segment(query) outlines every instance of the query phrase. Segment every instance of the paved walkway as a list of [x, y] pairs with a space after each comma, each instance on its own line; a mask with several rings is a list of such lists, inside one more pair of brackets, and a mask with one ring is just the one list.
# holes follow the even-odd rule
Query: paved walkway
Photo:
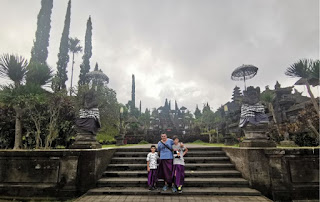
[[128, 195], [130, 196], [124, 195], [107, 195], [103, 196], [83, 196], [74, 201], [77, 202], [130, 202], [246, 202], [250, 201], [259, 202], [271, 202], [272, 200], [262, 196], [247, 196], [249, 197], [243, 196], [144, 196]]

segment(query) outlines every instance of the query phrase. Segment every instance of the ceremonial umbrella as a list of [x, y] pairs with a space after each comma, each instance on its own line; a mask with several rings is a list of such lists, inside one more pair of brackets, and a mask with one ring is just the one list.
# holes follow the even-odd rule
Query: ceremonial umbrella
[[246, 91], [246, 80], [253, 78], [257, 73], [258, 69], [258, 68], [252, 65], [243, 65], [237, 68], [232, 72], [231, 79], [234, 80], [244, 80], [245, 89]]

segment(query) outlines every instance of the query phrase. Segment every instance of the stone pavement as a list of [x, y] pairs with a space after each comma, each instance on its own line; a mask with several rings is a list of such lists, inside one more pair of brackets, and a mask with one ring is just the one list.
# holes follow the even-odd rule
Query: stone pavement
[[263, 196], [177, 196], [150, 196], [128, 195], [130, 196], [122, 195], [110, 195], [100, 196], [102, 195], [96, 196], [87, 196], [85, 195], [74, 201], [77, 202], [132, 202], [246, 202], [250, 201], [255, 202], [269, 202], [273, 201]]

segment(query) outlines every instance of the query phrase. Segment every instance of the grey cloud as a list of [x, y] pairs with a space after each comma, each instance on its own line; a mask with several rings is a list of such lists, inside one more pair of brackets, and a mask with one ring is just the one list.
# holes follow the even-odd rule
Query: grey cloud
[[[243, 88], [243, 83], [232, 81], [229, 76], [235, 68], [243, 64], [249, 63], [259, 67], [258, 76], [248, 81], [248, 85], [259, 85], [262, 89], [266, 85], [273, 87], [277, 79], [284, 85], [292, 85], [295, 81], [283, 75], [285, 70], [292, 63], [301, 58], [319, 58], [319, 2], [315, 0], [302, 1], [298, 0], [270, 0], [266, 1], [244, 0], [230, 0], [222, 1], [204, 0], [196, 1], [192, 0], [178, 1], [165, 0], [161, 1], [149, 0], [130, 1], [102, 0], [73, 0], [72, 5], [71, 30], [71, 36], [80, 38], [83, 44], [87, 17], [91, 14], [93, 25], [93, 56], [91, 60], [92, 67], [97, 61], [102, 69], [110, 78], [110, 87], [116, 90], [120, 102], [125, 103], [130, 99], [131, 85], [131, 74], [136, 74], [137, 100], [142, 100], [143, 107], [153, 108], [163, 104], [165, 98], [180, 100], [179, 104], [194, 110], [196, 103], [200, 106], [207, 101], [215, 109], [230, 99], [235, 84]], [[40, 0], [34, 1], [0, 0], [6, 9], [0, 12], [0, 24], [6, 24], [6, 29], [0, 33], [0, 53], [12, 52], [20, 53], [29, 58], [36, 25], [36, 19], [40, 6]], [[54, 1], [48, 63], [53, 67], [56, 66], [58, 48], [62, 30], [67, 0]], [[77, 55], [75, 75], [78, 75], [82, 54]], [[18, 10], [18, 15], [12, 15], [12, 9]], [[17, 40], [13, 40], [15, 36], [20, 36]]]

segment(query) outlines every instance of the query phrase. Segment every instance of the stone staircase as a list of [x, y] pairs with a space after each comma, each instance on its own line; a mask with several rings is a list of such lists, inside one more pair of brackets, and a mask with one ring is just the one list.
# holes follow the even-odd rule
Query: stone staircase
[[[189, 148], [189, 151], [185, 157], [186, 166], [185, 169], [185, 184], [182, 195], [218, 195], [251, 196], [259, 196], [262, 194], [254, 189], [249, 188], [249, 184], [247, 180], [243, 179], [240, 172], [236, 170], [234, 166], [221, 148], [215, 147], [200, 147], [196, 148]], [[151, 150], [148, 148], [118, 148], [113, 157], [111, 162], [101, 178], [97, 183], [97, 188], [92, 189], [87, 192], [87, 195], [105, 195], [110, 194], [121, 195], [146, 195], [167, 194], [173, 194], [169, 188], [167, 192], [162, 192], [161, 189], [164, 184], [163, 180], [159, 180], [158, 185], [158, 190], [150, 191], [147, 188], [147, 178], [146, 159], [147, 153]]]

